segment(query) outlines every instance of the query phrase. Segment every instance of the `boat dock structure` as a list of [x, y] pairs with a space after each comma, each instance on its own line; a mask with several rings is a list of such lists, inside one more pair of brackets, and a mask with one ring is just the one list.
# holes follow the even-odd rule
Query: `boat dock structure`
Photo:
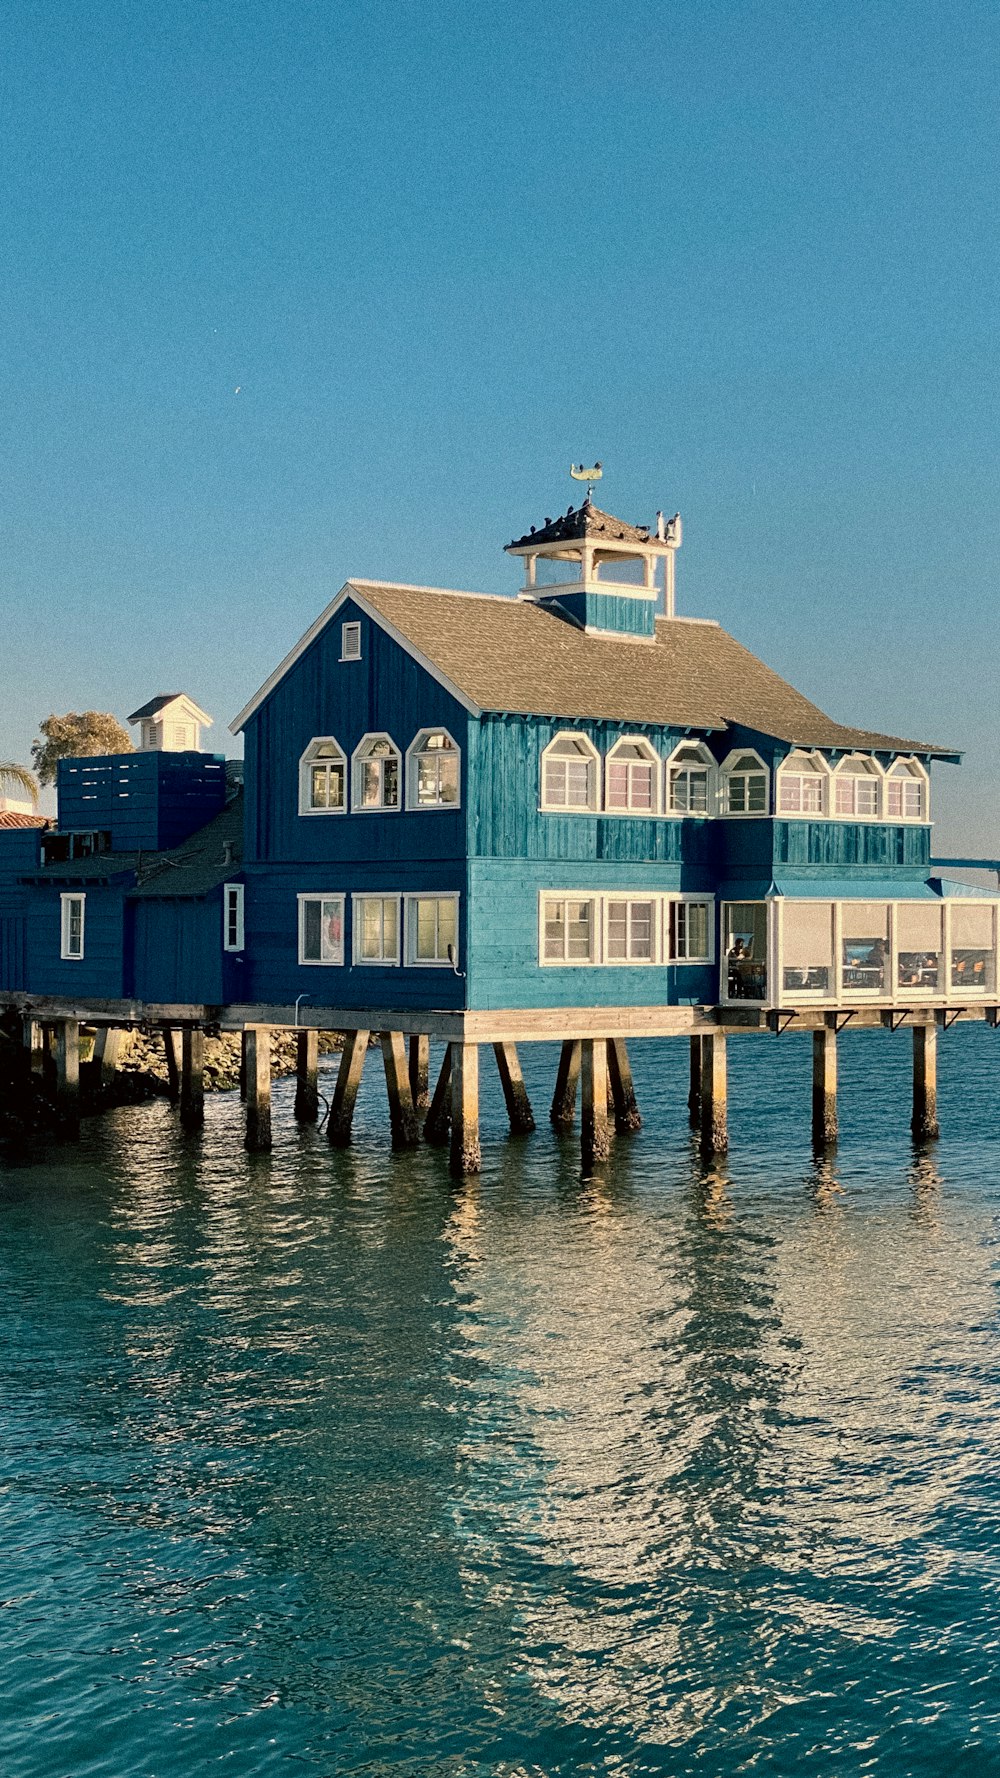
[[[727, 1149], [726, 1042], [756, 1032], [809, 1033], [813, 1052], [812, 1136], [819, 1145], [837, 1139], [837, 1035], [846, 1027], [912, 1029], [914, 1136], [935, 1137], [937, 1036], [959, 1020], [998, 1022], [998, 892], [958, 881], [947, 870], [996, 860], [931, 860], [931, 770], [962, 760], [955, 747], [837, 723], [713, 622], [678, 615], [675, 576], [680, 518], [635, 526], [596, 508], [589, 496], [506, 546], [525, 574], [515, 597], [357, 580], [347, 582], [232, 723], [246, 745], [242, 764], [201, 748], [209, 716], [181, 692], [154, 697], [133, 714], [140, 740], [135, 753], [60, 762], [55, 822], [10, 818], [0, 828], [0, 1027], [24, 1049], [28, 1068], [50, 1073], [67, 1134], [79, 1119], [80, 1031], [94, 1031], [101, 1077], [113, 1075], [122, 1030], [161, 1031], [181, 1122], [201, 1124], [205, 1033], [242, 1033], [247, 1147], [270, 1147], [271, 1034], [297, 1033], [297, 1117], [318, 1118], [318, 1032], [345, 1034], [326, 1128], [333, 1145], [348, 1143], [361, 1072], [379, 1040], [393, 1145], [446, 1144], [457, 1176], [480, 1168], [478, 1096], [481, 1055], [493, 1049], [513, 1133], [534, 1128], [519, 1049], [536, 1041], [560, 1045], [549, 1116], [560, 1130], [579, 1122], [585, 1167], [639, 1123], [628, 1045], [672, 1036], [690, 1042], [689, 1112], [708, 1156]], [[430, 1042], [447, 1046], [437, 1080], [429, 1079]]]

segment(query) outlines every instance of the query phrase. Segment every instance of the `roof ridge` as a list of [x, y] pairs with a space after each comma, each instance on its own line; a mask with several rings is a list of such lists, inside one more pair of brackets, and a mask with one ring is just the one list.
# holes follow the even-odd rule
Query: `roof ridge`
[[441, 596], [469, 599], [497, 601], [510, 604], [517, 604], [517, 595], [493, 594], [466, 589], [435, 587], [409, 583], [403, 583], [382, 579], [365, 579], [351, 576], [345, 584], [359, 588], [372, 587], [380, 587], [395, 591], [425, 593]]

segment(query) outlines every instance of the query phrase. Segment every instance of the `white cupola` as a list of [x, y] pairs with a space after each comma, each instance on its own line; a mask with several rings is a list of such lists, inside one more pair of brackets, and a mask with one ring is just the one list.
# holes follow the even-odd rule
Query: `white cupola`
[[200, 751], [200, 728], [212, 726], [213, 719], [196, 705], [186, 694], [161, 694], [142, 706], [128, 717], [129, 724], [138, 724], [140, 732], [137, 750], [171, 752]]

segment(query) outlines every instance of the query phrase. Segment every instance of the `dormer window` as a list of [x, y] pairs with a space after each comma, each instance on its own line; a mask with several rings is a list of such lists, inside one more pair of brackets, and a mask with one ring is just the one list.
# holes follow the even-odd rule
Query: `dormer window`
[[928, 817], [928, 780], [926, 770], [915, 760], [897, 760], [890, 770], [886, 782], [886, 818], [890, 820], [924, 822]]
[[615, 745], [607, 756], [605, 786], [605, 807], [610, 812], [630, 812], [640, 814], [658, 813], [660, 765], [659, 757], [649, 742], [641, 738], [636, 739], [624, 738]]
[[788, 755], [780, 767], [777, 776], [777, 792], [778, 812], [783, 815], [824, 815], [828, 808], [829, 769], [819, 754], [796, 751]]
[[714, 780], [716, 765], [714, 757], [705, 744], [688, 742], [678, 747], [667, 763], [667, 804], [669, 814], [704, 816], [710, 812], [714, 802]]
[[840, 817], [868, 819], [879, 817], [879, 810], [881, 774], [877, 765], [872, 759], [861, 756], [849, 756], [841, 761], [835, 772], [835, 814]]
[[399, 810], [401, 754], [387, 733], [365, 735], [354, 755], [353, 805], [355, 812], [366, 812]]
[[564, 733], [555, 738], [544, 751], [542, 757], [542, 808], [549, 811], [571, 810], [593, 813], [599, 806], [599, 782], [600, 758], [595, 747], [585, 735]]
[[748, 751], [731, 754], [723, 769], [723, 808], [726, 815], [745, 816], [762, 816], [768, 813], [768, 770], [758, 754]]
[[331, 737], [320, 737], [313, 740], [302, 756], [299, 769], [299, 812], [304, 815], [342, 813], [346, 811], [346, 758], [337, 741]]
[[419, 733], [408, 751], [407, 807], [411, 809], [440, 808], [456, 808], [459, 802], [460, 784], [460, 752], [451, 735], [443, 729], [427, 729]]
[[343, 623], [341, 629], [342, 640], [341, 647], [341, 661], [355, 661], [361, 659], [361, 624], [357, 621]]

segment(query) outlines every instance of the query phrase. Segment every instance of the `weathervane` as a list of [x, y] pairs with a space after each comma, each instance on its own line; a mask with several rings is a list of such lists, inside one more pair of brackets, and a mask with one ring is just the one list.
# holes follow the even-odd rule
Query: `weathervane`
[[592, 491], [592, 484], [601, 479], [603, 474], [602, 464], [599, 460], [592, 468], [585, 468], [583, 464], [577, 465], [571, 464], [570, 474], [572, 478], [578, 481], [584, 481], [588, 483], [586, 498], [589, 502]]

